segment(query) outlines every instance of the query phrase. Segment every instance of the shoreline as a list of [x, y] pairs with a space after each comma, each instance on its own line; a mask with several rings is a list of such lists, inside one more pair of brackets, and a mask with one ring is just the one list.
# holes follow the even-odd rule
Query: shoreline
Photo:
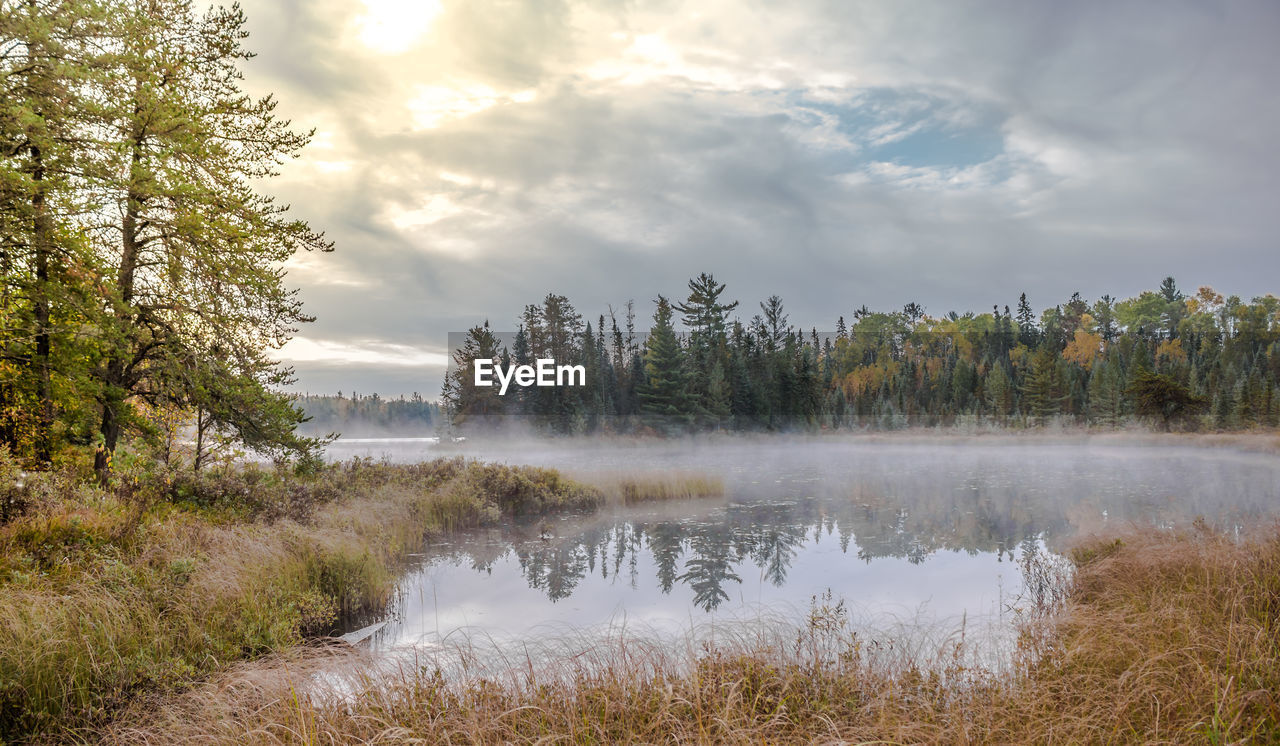
[[[0, 682], [0, 738], [72, 740], [102, 737], [131, 700], [138, 698], [160, 708], [184, 701], [184, 691], [219, 690], [246, 661], [309, 653], [315, 640], [326, 647], [336, 613], [382, 605], [397, 581], [401, 560], [425, 540], [518, 515], [597, 510], [607, 502], [599, 488], [582, 485], [551, 469], [480, 464], [462, 457], [397, 466], [364, 461], [325, 467], [317, 476], [305, 477], [250, 466], [171, 484], [153, 479], [109, 490], [85, 486], [68, 476], [37, 475], [42, 497], [27, 515], [0, 526], [0, 668], [8, 680]], [[1150, 446], [1197, 445], [1271, 455], [1277, 446], [1272, 433], [1201, 435], [1142, 433], [1135, 440]], [[1136, 443], [1130, 432], [1083, 439], [1055, 434], [1028, 439], [1021, 435], [976, 439], [978, 443], [1009, 442], [1036, 445]], [[951, 434], [894, 433], [854, 436], [848, 442], [928, 445], [963, 442]], [[717, 443], [772, 443], [776, 436], [712, 439]], [[670, 485], [639, 485], [659, 496], [684, 494]], [[786, 660], [765, 657], [750, 665], [768, 668]], [[616, 447], [617, 443], [595, 440], [595, 447]], [[651, 445], [683, 445], [654, 438]]]
[[[1119, 445], [1123, 446], [1233, 448], [1249, 452], [1280, 453], [1280, 429], [1210, 432], [1165, 432], [1142, 429], [1119, 430], [1090, 428], [974, 429], [921, 427], [892, 430], [798, 432], [754, 433], [702, 433], [668, 437], [629, 435], [567, 436], [475, 435], [462, 444], [441, 441], [437, 452], [442, 455], [466, 455], [474, 449], [528, 446], [562, 449], [602, 450], [623, 445], [658, 448], [677, 445], [766, 445], [779, 442], [828, 444], [832, 443], [936, 445], [1007, 443], [1038, 445]], [[395, 435], [382, 438], [363, 437], [346, 440], [339, 438], [333, 443], [428, 442], [428, 437]]]
[[[773, 641], [747, 638], [684, 648], [613, 640], [568, 656], [548, 669], [513, 664], [508, 674], [445, 675], [431, 665], [378, 671], [363, 655], [342, 650], [302, 651], [235, 668], [176, 698], [135, 709], [110, 727], [108, 742], [181, 743], [197, 737], [216, 743], [234, 743], [250, 737], [287, 743], [316, 742], [377, 743], [403, 738], [474, 743], [540, 743], [549, 738], [574, 742], [897, 742], [1078, 742], [1083, 741], [1240, 742], [1279, 736], [1280, 643], [1270, 633], [1279, 610], [1269, 607], [1264, 591], [1280, 577], [1280, 543], [1273, 530], [1243, 542], [1197, 529], [1169, 534], [1146, 532], [1084, 542], [1071, 554], [1076, 570], [1063, 606], [1024, 621], [1014, 665], [998, 671], [965, 662], [963, 637], [937, 645], [938, 671], [922, 668], [899, 655], [872, 654], [876, 641], [850, 634], [842, 610], [824, 603], [793, 628], [773, 629]], [[349, 673], [337, 692], [305, 688], [335, 668]]]

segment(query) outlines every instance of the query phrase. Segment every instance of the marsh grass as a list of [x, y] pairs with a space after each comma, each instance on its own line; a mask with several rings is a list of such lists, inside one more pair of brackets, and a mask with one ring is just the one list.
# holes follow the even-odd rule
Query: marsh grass
[[332, 630], [339, 615], [381, 608], [392, 595], [404, 556], [432, 535], [493, 522], [506, 515], [589, 509], [601, 503], [599, 491], [567, 480], [551, 470], [481, 464], [457, 458], [409, 466], [360, 461], [334, 466], [309, 479], [253, 468], [169, 482], [163, 489], [102, 491], [47, 475], [39, 499], [23, 514], [0, 526], [0, 740], [32, 737], [67, 738], [102, 725], [125, 703], [150, 692], [170, 691], [232, 663], [278, 651]]
[[[1065, 596], [1046, 588], [1038, 598], [1061, 607], [1023, 628], [1021, 643], [1008, 668], [977, 667], [965, 661], [963, 637], [940, 644], [932, 665], [922, 665], [917, 654], [890, 654], [847, 627], [847, 610], [835, 599], [819, 598], [793, 633], [731, 635], [674, 646], [616, 639], [538, 659], [557, 661], [550, 669], [514, 659], [505, 674], [460, 675], [426, 659], [381, 668], [355, 651], [274, 659], [244, 666], [176, 699], [134, 710], [109, 730], [110, 739], [124, 743], [387, 743], [643, 743], [812, 742], [1083, 743], [1271, 743], [1280, 737], [1280, 539], [1274, 529], [1266, 536], [1240, 542], [1199, 526], [1187, 533], [1146, 533], [1086, 542], [1073, 554], [1074, 570], [1065, 575], [1053, 564], [1039, 568], [1043, 582], [1065, 581]], [[346, 671], [342, 688], [309, 686], [319, 671]]]
[[[141, 704], [110, 729], [110, 741], [134, 743], [216, 742], [311, 743], [366, 743], [414, 740], [425, 743], [495, 743], [536, 741], [586, 743], [773, 740], [779, 723], [801, 717], [812, 723], [844, 698], [890, 705], [888, 687], [930, 680], [940, 695], [965, 691], [973, 685], [969, 669], [957, 661], [950, 645], [925, 677], [906, 646], [852, 632], [843, 609], [820, 598], [799, 628], [781, 619], [698, 630], [678, 639], [614, 629], [607, 635], [569, 634], [524, 645], [501, 646], [488, 639], [458, 639], [446, 650], [420, 651], [415, 658], [375, 658], [356, 650], [297, 652], [243, 666], [175, 701]], [[843, 688], [824, 691], [823, 687], [839, 679]]]
[[725, 496], [725, 482], [720, 477], [696, 472], [672, 472], [658, 475], [652, 474], [621, 472], [581, 475], [581, 479], [599, 487], [607, 500], [629, 506], [650, 502], [660, 502]]

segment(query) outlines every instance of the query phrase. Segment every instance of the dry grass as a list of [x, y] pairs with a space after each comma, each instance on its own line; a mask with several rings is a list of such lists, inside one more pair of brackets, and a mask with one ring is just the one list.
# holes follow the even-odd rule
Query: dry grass
[[[958, 647], [937, 666], [917, 667], [912, 660], [873, 655], [865, 642], [847, 630], [841, 605], [820, 601], [791, 641], [744, 639], [683, 650], [662, 645], [604, 644], [584, 656], [560, 656], [565, 663], [553, 672], [515, 667], [507, 676], [445, 677], [432, 664], [378, 672], [349, 652], [338, 666], [329, 654], [243, 668], [179, 699], [140, 707], [108, 733], [113, 741], [132, 743], [640, 743], [810, 742], [957, 743], [1248, 743], [1280, 740], [1280, 536], [1238, 542], [1200, 529], [1186, 535], [1145, 534], [1087, 544], [1075, 552], [1076, 572], [1061, 612], [1028, 624], [1014, 666], [998, 673], [967, 665]], [[336, 691], [314, 686], [313, 670], [357, 669], [353, 682]]]
[[619, 502], [627, 506], [650, 502], [671, 501], [724, 496], [725, 490], [724, 481], [720, 477], [696, 472], [673, 472], [657, 475], [652, 474], [611, 472], [583, 475], [578, 478], [600, 488], [608, 501]]
[[404, 553], [418, 549], [429, 535], [492, 522], [504, 515], [596, 507], [600, 492], [566, 480], [551, 470], [478, 464], [457, 458], [410, 466], [356, 462], [333, 467], [308, 480], [252, 470], [208, 477], [172, 488], [167, 495], [129, 490], [106, 492], [48, 478], [34, 510], [0, 527], [0, 741], [34, 736], [65, 738], [101, 726], [123, 705], [148, 692], [172, 690], [233, 663], [285, 649], [331, 630], [339, 614], [379, 608], [392, 594]]
[[1104, 742], [1196, 741], [1214, 743], [1274, 742], [1280, 735], [1280, 538], [1273, 529], [1268, 537], [1237, 542], [1199, 526], [1192, 534], [1174, 536], [1147, 534], [1077, 548], [1074, 559], [1080, 566], [1067, 614], [1057, 624], [1050, 651], [1033, 669], [1031, 679], [1036, 696], [1017, 699], [1019, 716], [1038, 732], [1077, 741]]

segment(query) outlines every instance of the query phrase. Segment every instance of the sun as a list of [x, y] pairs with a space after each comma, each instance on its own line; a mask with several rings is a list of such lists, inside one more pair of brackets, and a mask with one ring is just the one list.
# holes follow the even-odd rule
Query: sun
[[433, 22], [443, 11], [441, 0], [362, 0], [365, 11], [356, 18], [359, 40], [370, 48], [386, 54], [396, 54], [405, 52], [428, 31]]

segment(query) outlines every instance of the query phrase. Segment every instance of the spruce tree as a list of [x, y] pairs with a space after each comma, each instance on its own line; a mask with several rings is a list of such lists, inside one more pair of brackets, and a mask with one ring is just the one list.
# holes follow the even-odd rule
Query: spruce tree
[[445, 377], [441, 394], [441, 401], [454, 425], [463, 425], [473, 418], [505, 414], [505, 401], [497, 386], [479, 387], [475, 386], [475, 361], [485, 359], [497, 362], [506, 351], [501, 350], [497, 337], [491, 330], [487, 321], [469, 329], [461, 344], [452, 354], [452, 363]]
[[997, 361], [991, 367], [986, 376], [984, 386], [984, 397], [987, 408], [996, 416], [998, 421], [1003, 421], [1013, 410], [1015, 399], [1015, 392], [1013, 383], [1009, 376], [1003, 363]]
[[664, 296], [658, 295], [653, 326], [646, 341], [643, 359], [644, 381], [638, 391], [642, 413], [680, 420], [690, 414], [690, 399], [687, 388], [688, 378], [684, 363], [684, 356], [672, 324], [672, 306]]
[[[722, 416], [728, 412], [722, 405], [727, 401], [724, 378], [724, 372], [729, 360], [727, 345], [727, 315], [739, 305], [737, 301], [724, 303], [719, 299], [725, 288], [724, 283], [717, 283], [712, 275], [704, 272], [688, 282], [689, 295], [685, 303], [673, 305], [673, 309], [684, 314], [682, 321], [691, 331], [689, 348], [690, 364], [690, 389], [701, 408], [711, 413], [724, 411], [714, 417]], [[712, 382], [712, 375], [719, 375], [719, 380]]]
[[1091, 423], [1109, 428], [1117, 427], [1121, 423], [1123, 416], [1123, 379], [1120, 373], [1118, 362], [1104, 359], [1095, 364], [1091, 370], [1087, 390], [1087, 406], [1088, 418]]
[[1062, 383], [1058, 367], [1058, 358], [1053, 349], [1048, 346], [1041, 346], [1033, 357], [1031, 370], [1025, 379], [1022, 390], [1024, 405], [1024, 412], [1042, 423], [1048, 418], [1059, 413], [1065, 396], [1062, 390]]
[[1034, 348], [1039, 342], [1039, 331], [1034, 314], [1024, 292], [1019, 297], [1016, 317], [1019, 331], [1019, 343], [1029, 348]]

